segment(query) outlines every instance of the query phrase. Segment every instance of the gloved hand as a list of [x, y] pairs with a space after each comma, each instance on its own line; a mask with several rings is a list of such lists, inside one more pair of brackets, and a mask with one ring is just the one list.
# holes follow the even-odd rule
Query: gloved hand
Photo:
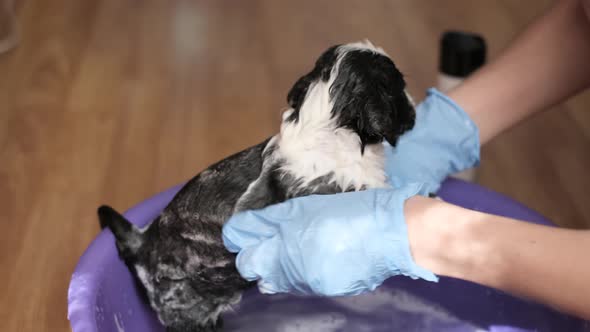
[[235, 262], [240, 273], [247, 280], [258, 280], [259, 289], [264, 293], [288, 292], [302, 294], [315, 294], [331, 296], [342, 295], [353, 295], [374, 289], [390, 276], [401, 275], [433, 281], [439, 280], [433, 273], [415, 264], [411, 255], [403, 209], [405, 200], [423, 190], [421, 184], [410, 184], [396, 190], [381, 189], [330, 195], [316, 195], [297, 198], [259, 210], [246, 211], [233, 216], [223, 228], [223, 240], [227, 250], [239, 253]]
[[442, 181], [449, 175], [478, 165], [480, 156], [479, 133], [477, 127], [463, 110], [456, 103], [436, 89], [429, 89], [425, 100], [416, 107], [416, 122], [413, 129], [401, 136], [395, 148], [386, 143], [386, 170], [391, 184], [395, 188], [414, 182], [426, 183], [420, 195], [437, 192]]

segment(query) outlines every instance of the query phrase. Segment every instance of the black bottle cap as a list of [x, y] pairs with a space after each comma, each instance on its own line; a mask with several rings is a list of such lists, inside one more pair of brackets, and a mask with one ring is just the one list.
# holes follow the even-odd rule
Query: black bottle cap
[[439, 71], [450, 76], [461, 77], [465, 77], [485, 64], [486, 58], [486, 44], [484, 39], [479, 35], [465, 32], [455, 31], [448, 31], [443, 34], [440, 44], [440, 48]]

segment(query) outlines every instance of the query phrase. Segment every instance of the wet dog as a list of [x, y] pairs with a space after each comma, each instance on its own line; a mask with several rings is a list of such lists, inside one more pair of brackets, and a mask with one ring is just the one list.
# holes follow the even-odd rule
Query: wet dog
[[146, 291], [151, 305], [168, 331], [215, 331], [221, 328], [220, 314], [239, 302], [242, 291], [253, 285], [240, 277], [234, 264], [235, 255], [226, 250], [222, 242], [222, 225], [235, 213], [249, 209], [257, 209], [295, 197], [313, 194], [329, 194], [349, 191], [388, 187], [384, 166], [384, 139], [394, 147], [400, 135], [413, 127], [415, 116], [414, 108], [406, 90], [403, 76], [383, 50], [367, 41], [331, 47], [320, 56], [312, 70], [297, 81], [288, 94], [288, 109], [284, 112], [280, 132], [261, 143], [229, 157], [209, 167], [187, 183], [158, 217], [143, 229], [137, 228], [110, 207], [102, 206], [98, 210], [101, 226], [110, 228], [114, 234], [119, 253]]

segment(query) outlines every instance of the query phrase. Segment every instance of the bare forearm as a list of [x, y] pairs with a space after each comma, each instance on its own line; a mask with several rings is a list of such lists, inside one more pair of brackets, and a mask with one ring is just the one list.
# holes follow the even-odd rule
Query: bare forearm
[[587, 254], [590, 250], [590, 231], [577, 231], [541, 226], [464, 209], [447, 203], [420, 197], [414, 197], [406, 204], [406, 216], [413, 255], [418, 264], [430, 269], [437, 274], [460, 278], [496, 288], [539, 301], [563, 310], [590, 319], [590, 262], [587, 258]]
[[560, 0], [546, 14], [536, 20], [522, 33], [511, 44], [499, 57], [476, 73], [453, 91], [449, 92], [449, 96], [465, 109], [480, 129], [480, 139], [482, 144], [534, 113], [546, 109], [575, 94], [590, 85], [590, 66], [587, 61], [590, 57], [590, 21], [584, 9], [587, 0]]

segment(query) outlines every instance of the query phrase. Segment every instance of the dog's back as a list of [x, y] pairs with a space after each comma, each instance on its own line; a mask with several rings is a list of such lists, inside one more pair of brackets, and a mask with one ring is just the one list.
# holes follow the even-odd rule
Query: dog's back
[[225, 249], [221, 240], [221, 226], [231, 215], [237, 202], [251, 183], [259, 177], [262, 167], [262, 153], [269, 140], [259, 144], [229, 157], [211, 166], [193, 178], [180, 190], [158, 218], [142, 230], [135, 227], [112, 209], [105, 207], [98, 209], [102, 227], [109, 227], [116, 236], [119, 252], [126, 263], [136, 274], [146, 291], [151, 304], [158, 314], [159, 319], [172, 331], [213, 331], [217, 325], [217, 314], [227, 306], [239, 300], [239, 292], [250, 285], [236, 272], [234, 262], [235, 256]]

